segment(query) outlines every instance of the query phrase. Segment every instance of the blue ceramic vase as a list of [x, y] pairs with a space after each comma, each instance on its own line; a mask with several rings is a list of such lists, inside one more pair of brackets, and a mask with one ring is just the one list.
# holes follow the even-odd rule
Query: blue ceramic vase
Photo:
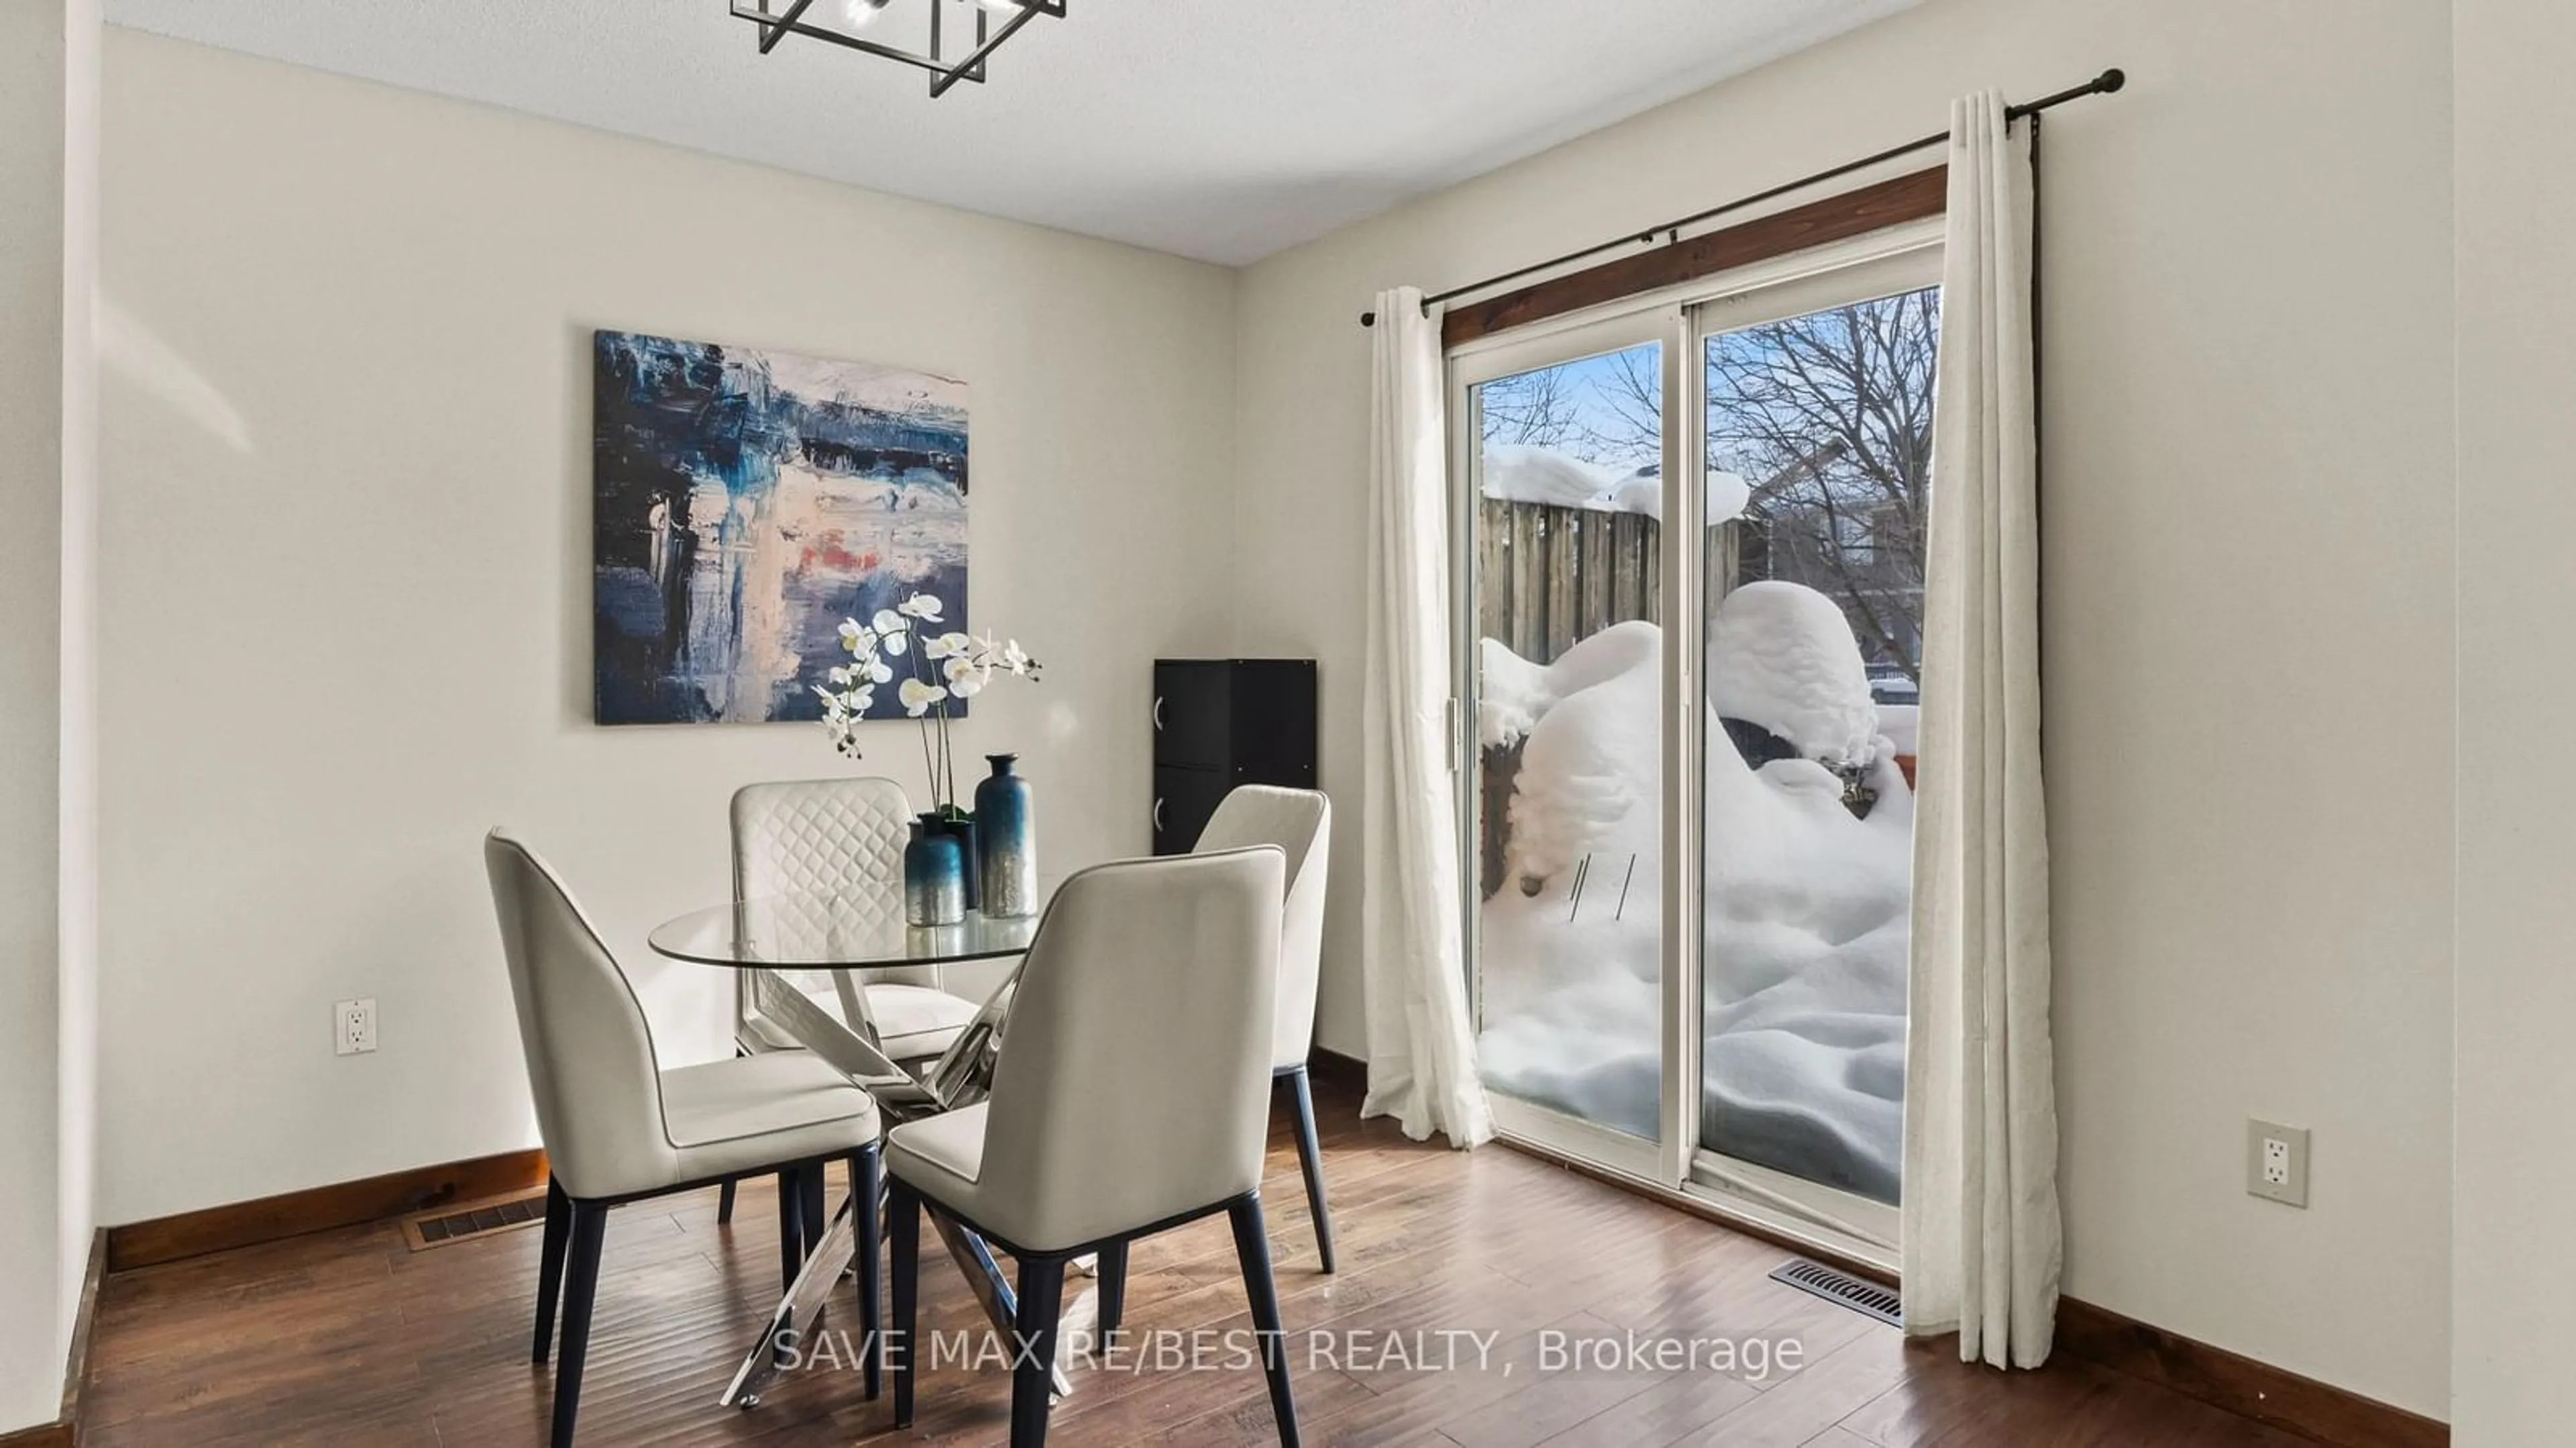
[[1023, 918], [1036, 912], [1038, 899], [1031, 789], [1027, 780], [1014, 772], [1016, 754], [987, 755], [993, 773], [978, 784], [975, 794], [975, 813], [979, 836], [983, 913], [994, 918]]
[[961, 859], [964, 908], [969, 911], [981, 909], [981, 857], [978, 845], [978, 823], [971, 814], [962, 811], [954, 815], [935, 813], [923, 816], [930, 833], [946, 835], [956, 841]]
[[924, 815], [913, 823], [903, 857], [906, 921], [913, 926], [955, 925], [964, 919], [966, 867], [960, 840], [940, 827], [936, 816]]

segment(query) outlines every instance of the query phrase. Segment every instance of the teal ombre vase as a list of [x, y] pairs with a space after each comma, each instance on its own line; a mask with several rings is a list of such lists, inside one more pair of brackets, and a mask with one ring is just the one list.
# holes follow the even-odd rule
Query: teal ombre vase
[[940, 829], [937, 817], [925, 815], [913, 822], [903, 856], [905, 910], [907, 923], [914, 926], [941, 926], [961, 923], [965, 913], [965, 861], [959, 838]]
[[1015, 753], [986, 755], [993, 772], [975, 788], [975, 815], [979, 837], [982, 912], [992, 918], [1022, 918], [1035, 913], [1038, 903], [1031, 788], [1027, 780], [1014, 772]]

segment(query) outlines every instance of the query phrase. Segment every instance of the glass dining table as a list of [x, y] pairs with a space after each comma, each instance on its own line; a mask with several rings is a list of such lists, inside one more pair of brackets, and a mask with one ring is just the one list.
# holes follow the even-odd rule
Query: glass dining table
[[[648, 946], [667, 958], [741, 972], [745, 1020], [794, 1040], [868, 1090], [894, 1124], [975, 1104], [988, 1093], [1017, 972], [1001, 983], [952, 1045], [926, 1071], [910, 1072], [884, 1054], [864, 988], [871, 978], [903, 970], [1020, 956], [1035, 937], [1040, 915], [1001, 919], [970, 910], [959, 924], [918, 928], [905, 923], [900, 884], [859, 884], [843, 891], [783, 895], [709, 907], [669, 920], [649, 933]], [[719, 1401], [751, 1408], [776, 1372], [785, 1333], [814, 1329], [836, 1285], [857, 1259], [853, 1204], [845, 1200]], [[1006, 1342], [1015, 1307], [1013, 1291], [988, 1246], [977, 1235], [931, 1206], [925, 1214]], [[837, 1017], [784, 972], [827, 974], [840, 1007]], [[1055, 1392], [1068, 1395], [1071, 1386], [1059, 1366]], [[1041, 881], [1042, 900], [1058, 881]]]

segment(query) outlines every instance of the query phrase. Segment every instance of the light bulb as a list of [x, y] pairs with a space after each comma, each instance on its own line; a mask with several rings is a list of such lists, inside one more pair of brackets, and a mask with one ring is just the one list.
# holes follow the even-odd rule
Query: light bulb
[[863, 28], [873, 22], [889, 4], [891, 0], [844, 0], [844, 22], [850, 29]]

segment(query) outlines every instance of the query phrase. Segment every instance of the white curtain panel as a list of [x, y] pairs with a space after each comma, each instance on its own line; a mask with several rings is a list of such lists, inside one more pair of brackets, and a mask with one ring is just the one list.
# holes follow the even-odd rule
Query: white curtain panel
[[1954, 103], [1948, 163], [1947, 237], [1935, 412], [1914, 875], [1903, 1188], [1903, 1312], [1909, 1334], [1958, 1333], [1962, 1360], [2037, 1368], [2050, 1352], [2062, 1262], [2050, 1012], [2048, 873], [2041, 772], [2032, 279], [2032, 171], [2026, 125], [2013, 135], [1999, 94], [1984, 92]]
[[1425, 315], [1420, 290], [1400, 287], [1377, 296], [1374, 346], [1363, 810], [1363, 941], [1369, 1060], [1364, 1116], [1392, 1115], [1413, 1140], [1442, 1132], [1455, 1147], [1472, 1147], [1493, 1134], [1490, 1111], [1475, 1067], [1463, 972], [1461, 880], [1448, 713], [1452, 672], [1445, 448], [1445, 392], [1439, 314]]

